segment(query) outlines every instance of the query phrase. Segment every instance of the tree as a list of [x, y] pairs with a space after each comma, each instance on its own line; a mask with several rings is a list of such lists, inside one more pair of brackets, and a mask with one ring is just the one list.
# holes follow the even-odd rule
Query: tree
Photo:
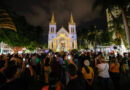
[[[7, 44], [12, 48], [14, 49], [16, 48], [21, 48], [26, 47], [30, 49], [30, 50], [34, 50], [33, 49], [37, 47], [35, 46], [40, 46], [42, 43], [42, 28], [38, 26], [39, 27], [35, 27], [27, 23], [26, 19], [24, 18], [26, 17], [20, 16], [19, 16], [14, 12], [10, 9], [7, 9], [6, 7], [7, 12], [10, 16], [10, 17], [15, 25], [15, 26], [17, 30], [18, 31], [14, 31], [9, 28], [1, 28], [0, 31], [0, 42], [2, 41]], [[19, 49], [15, 49], [17, 50]]]
[[77, 37], [78, 48], [81, 49], [82, 45], [83, 35], [84, 37], [83, 31], [86, 31], [84, 30], [79, 30], [77, 31], [78, 35], [77, 33], [78, 37], [77, 35], [78, 39]]
[[31, 51], [34, 51], [36, 49], [37, 45], [37, 43], [33, 41], [30, 42], [30, 43], [26, 48]]
[[[105, 38], [103, 36], [102, 38], [102, 33], [106, 30], [101, 30], [99, 29], [95, 26], [89, 26], [89, 27], [85, 29], [85, 28], [78, 31], [78, 42], [80, 46], [80, 48], [83, 47], [84, 48], [88, 48], [91, 43], [93, 47], [96, 48], [97, 45], [100, 45], [106, 41], [101, 41]], [[106, 35], [105, 37], [107, 38]]]
[[129, 47], [130, 45], [130, 37], [129, 33], [130, 33], [128, 25], [128, 23], [125, 11], [126, 11], [126, 8], [129, 4], [130, 6], [130, 1], [128, 0], [96, 0], [94, 6], [94, 8], [98, 6], [99, 5], [100, 5], [104, 8], [102, 10], [104, 11], [108, 8], [110, 11], [114, 6], [118, 6], [120, 8], [122, 15], [122, 17], [125, 29], [127, 39], [128, 45]]
[[112, 33], [110, 32], [107, 31], [109, 30], [103, 30], [100, 37], [101, 37], [101, 45], [105, 46], [109, 46], [113, 41], [112, 37]]
[[[115, 34], [116, 37], [115, 40], [113, 40], [115, 43], [116, 44], [118, 43], [114, 41], [120, 41], [120, 45], [121, 43], [121, 42], [127, 47], [126, 35], [124, 29], [123, 31], [124, 27], [121, 26], [123, 26], [123, 22], [121, 18], [121, 15], [119, 15], [116, 17], [113, 15], [111, 11], [109, 11], [112, 18], [112, 21], [107, 22], [111, 25], [113, 25], [107, 28], [113, 31], [112, 32], [113, 34], [111, 35]], [[119, 43], [118, 44], [119, 46]]]

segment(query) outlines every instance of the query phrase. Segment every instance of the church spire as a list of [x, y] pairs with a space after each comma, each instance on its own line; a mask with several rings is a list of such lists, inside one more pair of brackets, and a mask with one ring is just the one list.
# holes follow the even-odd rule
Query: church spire
[[50, 23], [51, 24], [56, 24], [54, 16], [54, 12], [52, 13], [52, 17]]
[[75, 24], [72, 13], [71, 12], [70, 20], [69, 24]]

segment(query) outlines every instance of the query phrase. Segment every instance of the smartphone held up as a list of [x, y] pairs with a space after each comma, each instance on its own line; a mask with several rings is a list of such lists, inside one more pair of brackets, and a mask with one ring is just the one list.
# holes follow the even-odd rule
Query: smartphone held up
[[68, 60], [70, 60], [71, 59], [71, 55], [68, 55]]

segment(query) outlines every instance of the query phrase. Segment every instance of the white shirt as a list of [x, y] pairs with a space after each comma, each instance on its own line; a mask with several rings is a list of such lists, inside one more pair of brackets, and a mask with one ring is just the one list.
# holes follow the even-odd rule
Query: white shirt
[[109, 78], [110, 77], [109, 72], [109, 64], [107, 63], [100, 63], [102, 64], [97, 64], [97, 66], [96, 66], [98, 69], [98, 76], [102, 77], [103, 78]]

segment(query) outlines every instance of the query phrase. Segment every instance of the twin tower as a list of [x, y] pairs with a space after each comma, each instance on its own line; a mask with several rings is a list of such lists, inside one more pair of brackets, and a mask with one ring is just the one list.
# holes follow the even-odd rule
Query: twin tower
[[68, 24], [68, 30], [66, 30], [63, 26], [58, 30], [56, 25], [55, 16], [54, 18], [54, 14], [53, 12], [51, 20], [49, 24], [49, 28], [48, 41], [48, 48], [54, 50], [52, 51], [58, 52], [65, 51], [65, 52], [73, 49], [77, 49], [77, 40], [76, 27], [76, 23], [74, 21], [72, 14], [71, 14], [69, 23]]

